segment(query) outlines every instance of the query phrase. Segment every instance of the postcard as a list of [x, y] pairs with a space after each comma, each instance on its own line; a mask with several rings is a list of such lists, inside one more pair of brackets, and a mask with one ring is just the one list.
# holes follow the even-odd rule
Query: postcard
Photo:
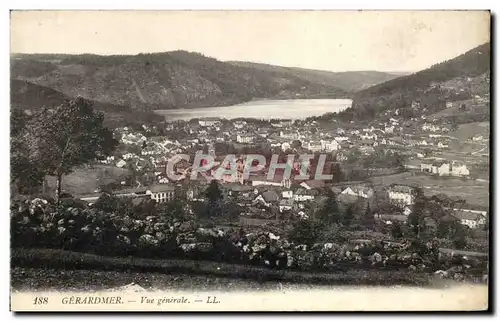
[[11, 11], [10, 98], [10, 158], [11, 310], [16, 312], [143, 311], [489, 311], [490, 177], [490, 11], [193, 11], [41, 11]]

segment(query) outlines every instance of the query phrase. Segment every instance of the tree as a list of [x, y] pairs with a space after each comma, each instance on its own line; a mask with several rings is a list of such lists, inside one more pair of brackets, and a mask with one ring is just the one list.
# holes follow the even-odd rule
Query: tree
[[212, 180], [209, 185], [205, 193], [207, 199], [206, 216], [210, 218], [215, 217], [222, 213], [222, 202], [223, 198], [221, 189], [218, 182], [216, 180]]
[[425, 215], [426, 205], [427, 201], [421, 188], [415, 188], [414, 192], [415, 194], [415, 199], [412, 211], [408, 217], [408, 224], [411, 229], [417, 237], [425, 227]]
[[295, 140], [293, 141], [292, 141], [291, 145], [290, 145], [292, 149], [294, 149], [302, 147], [302, 144], [300, 140]]
[[32, 117], [26, 126], [26, 130], [23, 136], [23, 140], [27, 148], [29, 161], [43, 170], [45, 174], [57, 177], [56, 198], [58, 202], [61, 194], [63, 175], [69, 174], [75, 167], [85, 164], [100, 156], [109, 155], [114, 149], [118, 143], [113, 137], [112, 132], [103, 126], [103, 115], [94, 111], [90, 102], [79, 97], [74, 100], [66, 102], [52, 110], [44, 109]]
[[10, 180], [17, 188], [17, 192], [22, 193], [26, 192], [31, 193], [35, 192], [43, 184], [44, 176], [40, 168], [29, 160], [27, 150], [22, 137], [26, 124], [29, 120], [29, 116], [19, 109], [15, 109], [11, 111], [10, 128], [10, 174], [11, 172]]
[[374, 215], [373, 210], [372, 212], [369, 202], [368, 204], [367, 202], [366, 207], [361, 217], [361, 223], [365, 226], [373, 228], [375, 220], [374, 219]]
[[322, 206], [319, 209], [316, 215], [319, 220], [324, 223], [329, 224], [335, 223], [340, 220], [338, 204], [337, 195], [329, 188], [325, 188], [325, 193], [326, 199]]
[[342, 170], [341, 166], [339, 163], [335, 163], [335, 164], [332, 171], [333, 179], [332, 177], [333, 182], [341, 182], [345, 180], [344, 174]]
[[391, 234], [394, 239], [398, 239], [402, 237], [403, 235], [402, 227], [400, 223], [396, 221], [392, 224], [391, 229]]
[[320, 222], [312, 220], [308, 220], [302, 221], [295, 221], [293, 224], [291, 229], [288, 234], [288, 239], [295, 244], [304, 244], [308, 246], [313, 245], [322, 233], [324, 229], [324, 225]]
[[155, 213], [157, 214], [161, 221], [169, 223], [176, 219], [183, 219], [185, 215], [185, 203], [179, 199], [175, 198], [169, 202], [156, 204], [155, 209]]
[[342, 216], [342, 217], [341, 221], [344, 226], [349, 226], [353, 221], [355, 217], [354, 209], [354, 205], [353, 204], [349, 204]]

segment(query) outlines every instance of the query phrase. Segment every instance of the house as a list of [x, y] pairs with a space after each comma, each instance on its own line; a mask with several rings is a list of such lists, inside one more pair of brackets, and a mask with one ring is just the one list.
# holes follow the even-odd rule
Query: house
[[268, 177], [258, 176], [251, 177], [248, 179], [252, 182], [252, 186], [259, 186], [263, 185], [268, 186], [277, 186], [281, 187], [290, 188], [291, 186], [291, 180], [289, 179], [283, 179], [283, 177], [278, 177], [280, 176], [276, 175], [271, 179], [266, 178]]
[[200, 126], [206, 127], [220, 125], [220, 121], [218, 118], [212, 117], [207, 117], [209, 118], [200, 119], [198, 122]]
[[448, 148], [449, 146], [449, 145], [444, 143], [440, 141], [439, 141], [437, 145], [438, 148]]
[[355, 186], [351, 186], [344, 189], [341, 193], [343, 195], [348, 195], [365, 198], [369, 198], [373, 196], [374, 195], [374, 191], [372, 188], [361, 185], [357, 185]]
[[297, 140], [300, 138], [300, 134], [299, 136], [298, 132], [291, 132], [291, 133], [280, 131], [280, 137], [291, 140]]
[[151, 196], [151, 199], [155, 200], [158, 203], [168, 202], [174, 199], [175, 194], [175, 190], [174, 186], [170, 185], [154, 185], [156, 186], [149, 187], [146, 192], [146, 194]]
[[323, 150], [321, 142], [310, 142], [305, 146], [304, 147], [313, 152], [314, 152], [322, 151]]
[[163, 173], [161, 173], [156, 176], [157, 178], [157, 182], [160, 184], [165, 184], [169, 183], [169, 178], [168, 180], [167, 174]]
[[388, 192], [389, 200], [394, 204], [402, 207], [412, 205], [414, 202], [413, 188], [408, 186], [402, 185], [392, 185], [388, 190]]
[[485, 138], [481, 135], [477, 135], [473, 137], [472, 136], [472, 141], [475, 141], [480, 142], [485, 141]]
[[322, 188], [325, 186], [325, 182], [321, 180], [310, 180], [299, 183], [301, 184], [299, 185], [307, 190], [309, 190], [317, 188]]
[[[186, 192], [186, 196], [189, 201], [201, 201], [204, 199], [203, 195], [208, 185], [204, 184], [196, 185], [191, 184], [187, 190]], [[201, 181], [199, 182], [203, 182], [205, 181]]]
[[256, 132], [256, 136], [257, 135], [263, 138], [267, 138], [269, 135], [269, 130], [267, 129], [268, 130], [261, 128]]
[[[349, 140], [349, 137], [343, 136], [337, 136], [333, 139], [340, 143], [344, 142]], [[356, 132], [359, 134], [359, 131]]]
[[422, 172], [427, 172], [433, 174], [437, 174], [440, 176], [446, 176], [450, 175], [450, 164], [444, 161], [437, 161], [430, 163], [422, 162], [420, 166]]
[[250, 135], [237, 135], [237, 137], [236, 141], [239, 143], [252, 143], [254, 138]]
[[472, 229], [478, 228], [481, 224], [482, 225], [486, 224], [486, 220], [485, 216], [481, 215], [482, 214], [468, 212], [466, 211], [459, 210], [457, 211], [453, 211], [452, 216], [459, 220], [462, 225], [465, 225]]
[[222, 185], [223, 189], [228, 191], [227, 192], [228, 196], [249, 196], [253, 189], [251, 186], [239, 184], [237, 183], [229, 183], [227, 184]]
[[122, 168], [128, 163], [124, 160], [123, 159], [119, 160], [116, 164], [116, 167]]
[[430, 131], [432, 132], [441, 131], [441, 128], [438, 126], [432, 124], [426, 123], [422, 126], [422, 130], [425, 131]]
[[285, 190], [287, 191], [282, 191], [282, 198], [289, 199], [293, 197], [293, 191], [291, 190]]
[[364, 140], [377, 140], [378, 137], [377, 134], [362, 134], [358, 136], [361, 138], [359, 139]]
[[290, 210], [293, 208], [293, 200], [291, 199], [282, 199], [279, 203], [279, 211], [282, 212]]
[[268, 207], [272, 205], [274, 203], [278, 203], [279, 199], [279, 194], [272, 190], [268, 190], [259, 195], [255, 198], [254, 202], [260, 202], [264, 205]]
[[291, 144], [286, 142], [285, 142], [281, 144], [281, 148], [284, 152], [285, 151], [291, 148]]
[[312, 200], [314, 200], [317, 193], [316, 191], [312, 190], [308, 190], [304, 188], [298, 188], [293, 197], [294, 200], [298, 202], [302, 202]]
[[342, 162], [347, 161], [348, 158], [344, 153], [340, 152], [335, 155], [335, 160], [338, 162]]
[[233, 125], [236, 129], [240, 129], [244, 128], [247, 124], [247, 122], [245, 121], [235, 121], [233, 124]]
[[465, 164], [457, 161], [453, 161], [452, 163], [451, 170], [451, 175], [461, 177], [468, 176], [470, 175], [470, 171], [469, 170]]
[[361, 145], [359, 146], [368, 147], [374, 147], [378, 145], [379, 144], [375, 141], [371, 140], [360, 140], [359, 144]]
[[322, 150], [329, 151], [335, 151], [341, 148], [341, 147], [340, 143], [336, 140], [328, 141], [323, 141], [322, 139], [321, 144]]
[[393, 133], [394, 131], [395, 126], [385, 126], [384, 131], [386, 133]]

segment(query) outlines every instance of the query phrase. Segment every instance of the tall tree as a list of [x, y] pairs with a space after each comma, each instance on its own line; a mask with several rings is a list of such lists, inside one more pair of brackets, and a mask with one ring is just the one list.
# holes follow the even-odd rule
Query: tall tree
[[56, 197], [58, 202], [61, 194], [63, 175], [67, 175], [77, 166], [83, 165], [100, 156], [109, 155], [114, 149], [118, 143], [113, 137], [112, 132], [103, 126], [103, 115], [95, 111], [89, 101], [79, 97], [50, 110], [44, 109], [33, 116], [27, 124], [23, 139], [27, 148], [29, 160], [40, 168], [48, 175], [52, 175], [57, 178]]
[[353, 221], [355, 217], [354, 209], [354, 205], [353, 204], [349, 204], [346, 209], [342, 216], [342, 224], [345, 226], [349, 226]]
[[414, 192], [415, 200], [413, 206], [412, 212], [408, 215], [408, 224], [412, 231], [417, 236], [422, 232], [425, 227], [425, 220], [427, 201], [421, 188], [415, 188]]
[[338, 204], [337, 196], [329, 187], [325, 188], [325, 193], [326, 199], [322, 206], [319, 209], [317, 213], [317, 218], [321, 221], [327, 224], [337, 223], [340, 219]]
[[208, 202], [206, 209], [206, 216], [210, 218], [215, 217], [222, 214], [223, 200], [222, 192], [218, 182], [216, 180], [212, 180], [209, 185], [205, 193]]

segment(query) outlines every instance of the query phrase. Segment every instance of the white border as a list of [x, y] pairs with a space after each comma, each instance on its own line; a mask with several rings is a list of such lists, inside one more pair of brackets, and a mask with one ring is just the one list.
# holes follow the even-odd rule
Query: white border
[[[6, 210], [3, 214], [4, 224], [0, 224], [1, 229], [0, 233], [4, 238], [2, 252], [3, 261], [1, 279], [1, 297], [3, 317], [13, 318], [12, 314], [8, 313], [9, 293], [9, 207], [9, 160], [8, 156], [9, 144], [9, 80], [7, 76], [9, 72], [9, 14], [8, 9], [98, 9], [114, 10], [119, 9], [139, 10], [178, 9], [228, 9], [239, 10], [250, 9], [273, 10], [288, 10], [307, 9], [311, 10], [330, 9], [342, 10], [370, 9], [415, 10], [464, 9], [472, 10], [491, 9], [496, 14], [499, 1], [471, 0], [439, 1], [434, 0], [406, 1], [387, 1], [353, 0], [333, 4], [329, 1], [310, 0], [306, 1], [292, 1], [248, 0], [244, 1], [218, 0], [205, 1], [183, 0], [176, 3], [161, 1], [144, 0], [131, 2], [99, 0], [57, 1], [38, 1], [8, 0], [2, 2], [2, 11], [0, 11], [1, 29], [0, 33], [4, 46], [1, 69], [3, 82], [0, 91], [3, 104], [0, 109], [2, 126], [0, 126], [1, 133], [2, 163], [6, 170], [1, 172], [2, 191], [1, 195], [3, 208]], [[275, 316], [254, 315], [250, 318], [270, 318]], [[494, 199], [500, 199], [500, 191], [494, 190]], [[494, 230], [497, 231], [500, 218], [496, 217]], [[84, 318], [100, 319], [104, 317], [85, 315]], [[426, 319], [440, 318], [442, 316], [420, 316]], [[500, 114], [497, 110], [494, 121], [498, 124]], [[500, 148], [498, 139], [495, 139], [495, 145], [493, 150]], [[494, 34], [493, 44], [497, 41], [497, 33]], [[169, 314], [168, 318], [178, 318], [178, 316]], [[493, 180], [498, 181], [498, 170]], [[496, 242], [494, 248], [495, 254], [498, 247]], [[496, 306], [498, 302], [498, 292], [495, 301]], [[497, 107], [497, 99], [492, 102]], [[336, 318], [346, 318], [337, 314]], [[493, 264], [494, 268], [498, 272], [497, 266]], [[492, 71], [496, 76], [496, 68]], [[498, 89], [496, 82], [494, 90]], [[135, 314], [133, 317], [142, 317]], [[114, 316], [119, 318], [124, 316]], [[166, 316], [156, 316], [162, 318]], [[498, 165], [496, 161], [494, 165]]]

